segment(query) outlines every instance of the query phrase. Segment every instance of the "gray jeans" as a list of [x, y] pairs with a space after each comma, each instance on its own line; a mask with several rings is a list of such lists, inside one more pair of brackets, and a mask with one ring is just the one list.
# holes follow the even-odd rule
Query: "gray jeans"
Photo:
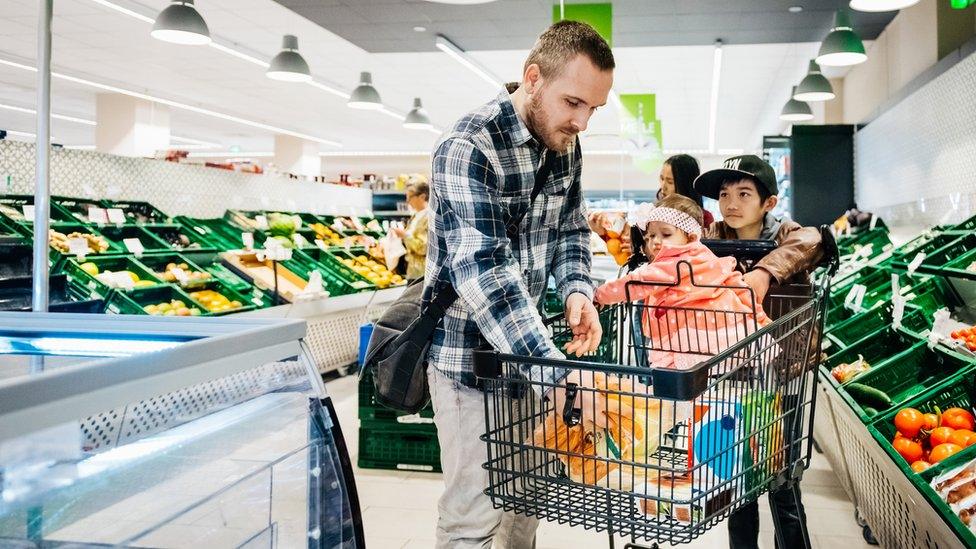
[[432, 364], [428, 371], [428, 379], [439, 440], [445, 490], [438, 503], [439, 516], [436, 535], [438, 549], [482, 548], [513, 549], [530, 549], [534, 547], [538, 519], [504, 512], [495, 508], [484, 492], [488, 484], [488, 473], [482, 466], [487, 460], [487, 447], [479, 438], [485, 431], [485, 409], [483, 392], [463, 386], [439, 372]]

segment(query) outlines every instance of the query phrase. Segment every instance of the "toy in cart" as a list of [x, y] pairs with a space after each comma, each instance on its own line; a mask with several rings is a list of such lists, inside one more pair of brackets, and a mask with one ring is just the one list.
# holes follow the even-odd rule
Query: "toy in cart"
[[[616, 304], [616, 356], [604, 362], [586, 362], [506, 355], [491, 351], [477, 351], [475, 373], [484, 382], [487, 426], [483, 439], [488, 447], [488, 493], [496, 506], [542, 518], [610, 532], [611, 546], [614, 535], [661, 542], [682, 543], [691, 541], [747, 503], [774, 487], [792, 482], [809, 462], [815, 376], [810, 374], [811, 358], [818, 349], [830, 276], [813, 285], [769, 294], [765, 303], [774, 318], [764, 326], [758, 326], [756, 309], [695, 307], [639, 301]], [[538, 402], [519, 418], [502, 413], [511, 394], [543, 394], [552, 386], [543, 379], [562, 379], [567, 371], [575, 371], [581, 385], [566, 384], [567, 409], [556, 410], [549, 401]], [[598, 411], [606, 425], [581, 420], [580, 406]], [[689, 277], [664, 286], [696, 285], [689, 271]], [[675, 356], [664, 368], [654, 363], [658, 356]], [[721, 285], [710, 285], [708, 291], [723, 291]], [[657, 332], [647, 330], [647, 322], [655, 324]], [[669, 332], [667, 326], [691, 328]], [[733, 332], [716, 338], [724, 328]]]

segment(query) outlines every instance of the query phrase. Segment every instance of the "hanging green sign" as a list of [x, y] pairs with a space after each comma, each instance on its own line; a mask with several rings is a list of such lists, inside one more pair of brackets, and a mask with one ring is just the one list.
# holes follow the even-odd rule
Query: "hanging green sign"
[[623, 149], [630, 153], [634, 166], [648, 175], [653, 175], [660, 169], [664, 159], [662, 150], [663, 144], [661, 122], [656, 119], [656, 94], [623, 94], [619, 96], [621, 107], [621, 138], [623, 142]]
[[612, 5], [608, 3], [602, 3], [562, 4], [556, 3], [553, 7], [553, 23], [564, 19], [568, 20], [584, 22], [593, 27], [607, 42], [611, 47], [613, 46], [612, 33]]

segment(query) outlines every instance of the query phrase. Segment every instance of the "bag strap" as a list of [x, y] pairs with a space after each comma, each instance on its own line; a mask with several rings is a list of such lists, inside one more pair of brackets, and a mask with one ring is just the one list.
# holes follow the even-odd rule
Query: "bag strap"
[[[536, 199], [541, 192], [547, 181], [558, 156], [550, 151], [544, 150], [543, 154], [545, 158], [541, 166], [535, 175], [535, 180], [531, 195], [529, 208], [520, 215], [511, 219], [506, 229], [510, 239], [517, 238], [519, 226], [527, 213], [532, 210]], [[447, 281], [435, 295], [424, 310], [423, 314], [433, 313], [438, 320], [442, 318], [458, 298], [456, 291], [452, 284]]]

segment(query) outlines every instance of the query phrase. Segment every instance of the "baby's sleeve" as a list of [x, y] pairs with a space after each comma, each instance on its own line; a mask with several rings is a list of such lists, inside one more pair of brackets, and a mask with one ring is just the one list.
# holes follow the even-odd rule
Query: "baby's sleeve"
[[629, 301], [640, 301], [651, 297], [666, 287], [662, 286], [640, 284], [632, 284], [628, 287], [629, 282], [674, 282], [673, 277], [669, 277], [663, 271], [652, 264], [648, 264], [640, 267], [622, 278], [601, 285], [594, 294], [595, 300], [598, 304], [607, 305]]

